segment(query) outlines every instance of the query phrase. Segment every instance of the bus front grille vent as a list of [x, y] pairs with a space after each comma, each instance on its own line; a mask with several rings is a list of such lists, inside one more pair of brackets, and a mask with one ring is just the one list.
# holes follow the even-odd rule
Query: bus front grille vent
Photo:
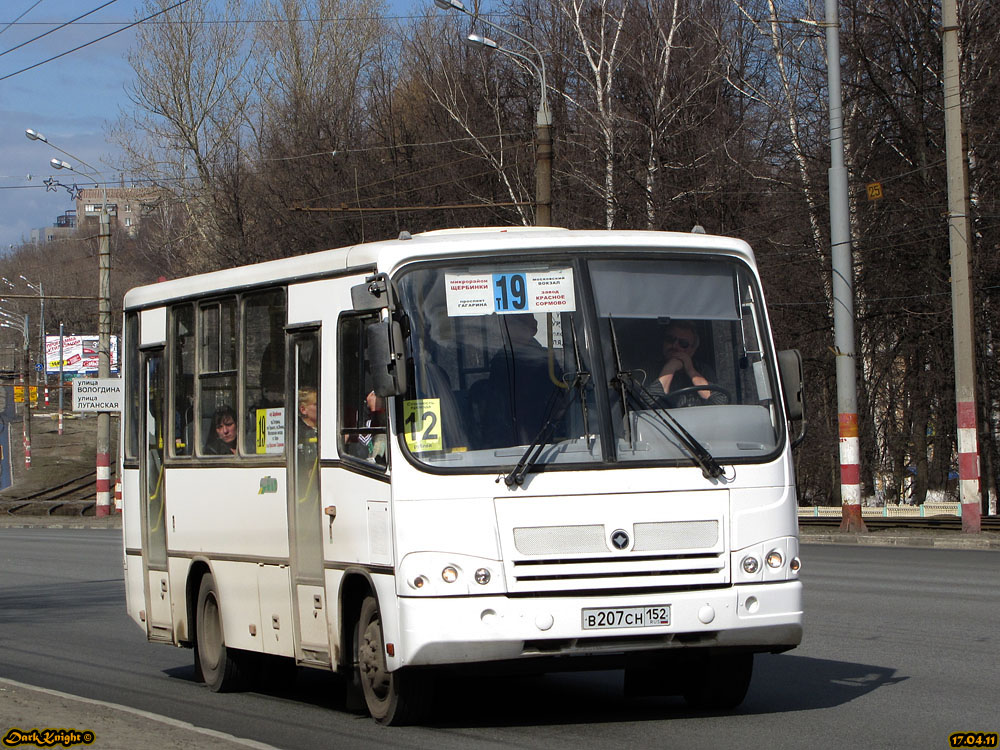
[[616, 532], [599, 524], [513, 528], [513, 542], [517, 554], [509, 560], [507, 570], [510, 593], [530, 592], [646, 588], [666, 588], [721, 585], [729, 582], [728, 557], [722, 544], [720, 520], [713, 519], [663, 522], [640, 522], [626, 528], [633, 542], [623, 550], [614, 549], [609, 538]]
[[[513, 530], [515, 547], [519, 553], [526, 555], [590, 554], [606, 553], [611, 549], [608, 543], [609, 534], [601, 524], [586, 525], [530, 527], [517, 528]], [[634, 523], [632, 527], [634, 542], [631, 548], [632, 552], [671, 552], [712, 549], [718, 542], [720, 526], [718, 519], [695, 521], [655, 522]]]

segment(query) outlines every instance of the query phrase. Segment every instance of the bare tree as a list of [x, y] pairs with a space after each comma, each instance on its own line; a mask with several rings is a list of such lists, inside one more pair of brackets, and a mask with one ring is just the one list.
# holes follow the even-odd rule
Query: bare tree
[[[191, 225], [205, 248], [243, 243], [239, 222], [221, 220], [217, 208], [225, 202], [231, 215], [239, 216], [239, 203], [235, 196], [227, 196], [220, 178], [226, 168], [240, 163], [242, 135], [247, 125], [248, 105], [258, 73], [253, 69], [246, 22], [252, 17], [244, 2], [229, 0], [223, 5], [191, 2], [167, 12], [160, 23], [139, 25], [136, 45], [128, 56], [136, 77], [128, 92], [134, 109], [121, 117], [114, 133], [132, 172], [144, 176], [183, 207]], [[142, 14], [166, 8], [168, 0], [148, 0]]]

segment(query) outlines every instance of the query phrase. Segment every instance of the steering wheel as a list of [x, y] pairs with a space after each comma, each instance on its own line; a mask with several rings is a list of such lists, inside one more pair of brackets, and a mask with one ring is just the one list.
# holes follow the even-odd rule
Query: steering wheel
[[694, 385], [674, 390], [666, 394], [666, 401], [672, 406], [677, 406], [675, 399], [682, 396], [703, 391], [709, 391], [722, 394], [727, 399], [725, 403], [730, 404], [735, 401], [732, 391], [726, 387], [716, 383], [707, 383], [703, 385]]

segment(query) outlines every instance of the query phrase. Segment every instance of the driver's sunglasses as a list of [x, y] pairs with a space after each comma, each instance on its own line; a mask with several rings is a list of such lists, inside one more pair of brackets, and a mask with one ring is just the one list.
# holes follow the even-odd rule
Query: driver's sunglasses
[[666, 334], [664, 337], [664, 344], [670, 345], [676, 343], [680, 348], [686, 349], [690, 347], [692, 343], [689, 339], [677, 337], [671, 334]]

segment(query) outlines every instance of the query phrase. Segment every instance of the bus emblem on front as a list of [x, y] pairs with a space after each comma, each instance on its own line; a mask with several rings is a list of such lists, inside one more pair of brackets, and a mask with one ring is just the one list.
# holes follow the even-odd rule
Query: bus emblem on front
[[629, 535], [624, 530], [620, 529], [614, 532], [611, 536], [611, 541], [616, 550], [624, 550], [629, 546], [630, 540]]

